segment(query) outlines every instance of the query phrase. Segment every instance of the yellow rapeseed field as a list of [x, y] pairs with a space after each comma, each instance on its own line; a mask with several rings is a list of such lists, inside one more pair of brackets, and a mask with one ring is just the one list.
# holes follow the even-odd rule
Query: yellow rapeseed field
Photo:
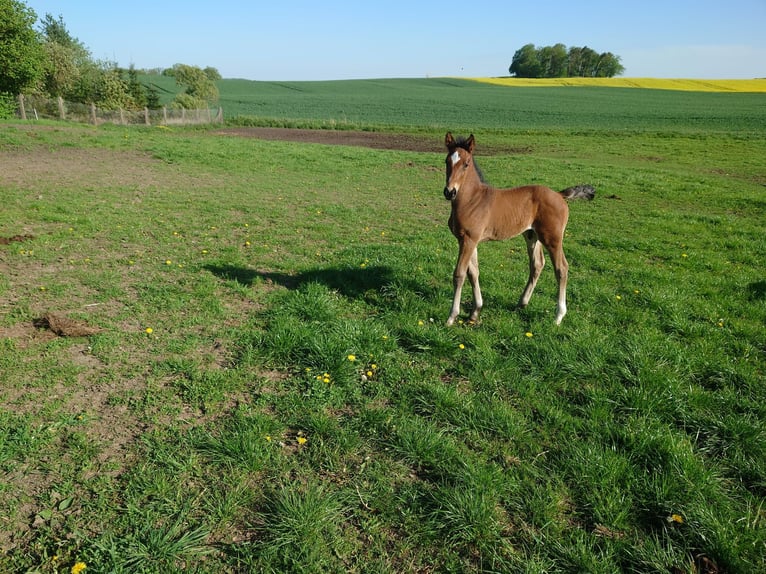
[[543, 79], [504, 77], [494, 78], [469, 78], [476, 81], [512, 87], [547, 86], [590, 86], [643, 88], [673, 90], [715, 92], [755, 92], [766, 93], [766, 79], [736, 80], [675, 79], [639, 78], [581, 78], [577, 77], [567, 78], [547, 78]]

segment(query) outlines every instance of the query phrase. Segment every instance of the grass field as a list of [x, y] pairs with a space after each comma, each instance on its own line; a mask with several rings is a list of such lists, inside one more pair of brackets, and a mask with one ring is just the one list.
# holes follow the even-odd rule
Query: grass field
[[[265, 84], [260, 95], [241, 90], [243, 110], [261, 96], [264, 112], [249, 121], [394, 130], [443, 141], [445, 128], [477, 135], [477, 160], [490, 181], [499, 186], [539, 181], [558, 189], [587, 181], [599, 190], [594, 203], [573, 202], [565, 246], [570, 265], [569, 312], [560, 327], [554, 326], [555, 280], [547, 267], [527, 310], [514, 309], [527, 275], [523, 240], [480, 246], [485, 307], [480, 325], [446, 326], [456, 245], [446, 226], [450, 205], [442, 198], [444, 154], [263, 141], [195, 129], [0, 123], [0, 401], [0, 572], [68, 572], [79, 562], [90, 572], [612, 572], [757, 573], [766, 570], [766, 280], [764, 276], [766, 201], [766, 108], [759, 94], [711, 94], [611, 88], [526, 89], [512, 115], [495, 115], [510, 88], [445, 81], [435, 90], [425, 81], [355, 83], [343, 98], [337, 85], [306, 85], [304, 92]], [[411, 99], [397, 111], [389, 105], [405, 90]]]

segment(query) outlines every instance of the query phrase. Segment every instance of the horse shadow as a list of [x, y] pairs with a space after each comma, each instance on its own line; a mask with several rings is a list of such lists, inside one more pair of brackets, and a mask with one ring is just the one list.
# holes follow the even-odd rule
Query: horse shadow
[[344, 267], [333, 267], [312, 269], [294, 274], [280, 272], [262, 271], [238, 266], [226, 265], [204, 265], [205, 270], [222, 279], [236, 282], [245, 286], [251, 286], [260, 281], [281, 286], [291, 290], [295, 290], [306, 284], [317, 283], [322, 284], [348, 298], [355, 298], [362, 297], [371, 290], [377, 292], [401, 278], [390, 268], [386, 266], [374, 266], [354, 268]]

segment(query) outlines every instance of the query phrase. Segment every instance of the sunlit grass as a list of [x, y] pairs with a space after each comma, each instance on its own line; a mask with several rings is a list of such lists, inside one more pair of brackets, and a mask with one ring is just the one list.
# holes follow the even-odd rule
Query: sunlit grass
[[[729, 573], [762, 571], [766, 525], [762, 501], [766, 482], [764, 340], [766, 286], [762, 280], [764, 139], [751, 129], [710, 132], [670, 120], [662, 131], [615, 132], [595, 125], [585, 131], [519, 129], [476, 133], [482, 170], [497, 185], [539, 181], [558, 188], [589, 181], [599, 190], [594, 203], [573, 204], [564, 246], [570, 263], [569, 312], [560, 328], [554, 326], [555, 280], [547, 267], [528, 309], [514, 309], [527, 274], [523, 240], [481, 245], [479, 250], [485, 305], [481, 324], [445, 328], [457, 245], [445, 226], [450, 205], [442, 199], [444, 155], [308, 145], [223, 137], [202, 131], [2, 125], [2, 151], [28, 152], [23, 164], [66, 158], [56, 173], [3, 171], [3, 236], [20, 231], [34, 237], [1, 246], [0, 391], [6, 409], [0, 417], [0, 509], [8, 527], [1, 537], [0, 571], [66, 572], [79, 563], [94, 572], [357, 571], [551, 572], [702, 571], [694, 563], [701, 555]], [[55, 337], [33, 321], [52, 308], [101, 327], [90, 337]], [[83, 169], [106, 154], [105, 176]], [[429, 127], [437, 149], [444, 132]]]

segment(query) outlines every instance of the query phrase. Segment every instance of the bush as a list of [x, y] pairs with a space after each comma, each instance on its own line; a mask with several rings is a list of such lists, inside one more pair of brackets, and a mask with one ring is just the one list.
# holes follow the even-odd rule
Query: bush
[[0, 92], [0, 119], [10, 119], [15, 117], [17, 107], [15, 98], [12, 94], [4, 93]]

